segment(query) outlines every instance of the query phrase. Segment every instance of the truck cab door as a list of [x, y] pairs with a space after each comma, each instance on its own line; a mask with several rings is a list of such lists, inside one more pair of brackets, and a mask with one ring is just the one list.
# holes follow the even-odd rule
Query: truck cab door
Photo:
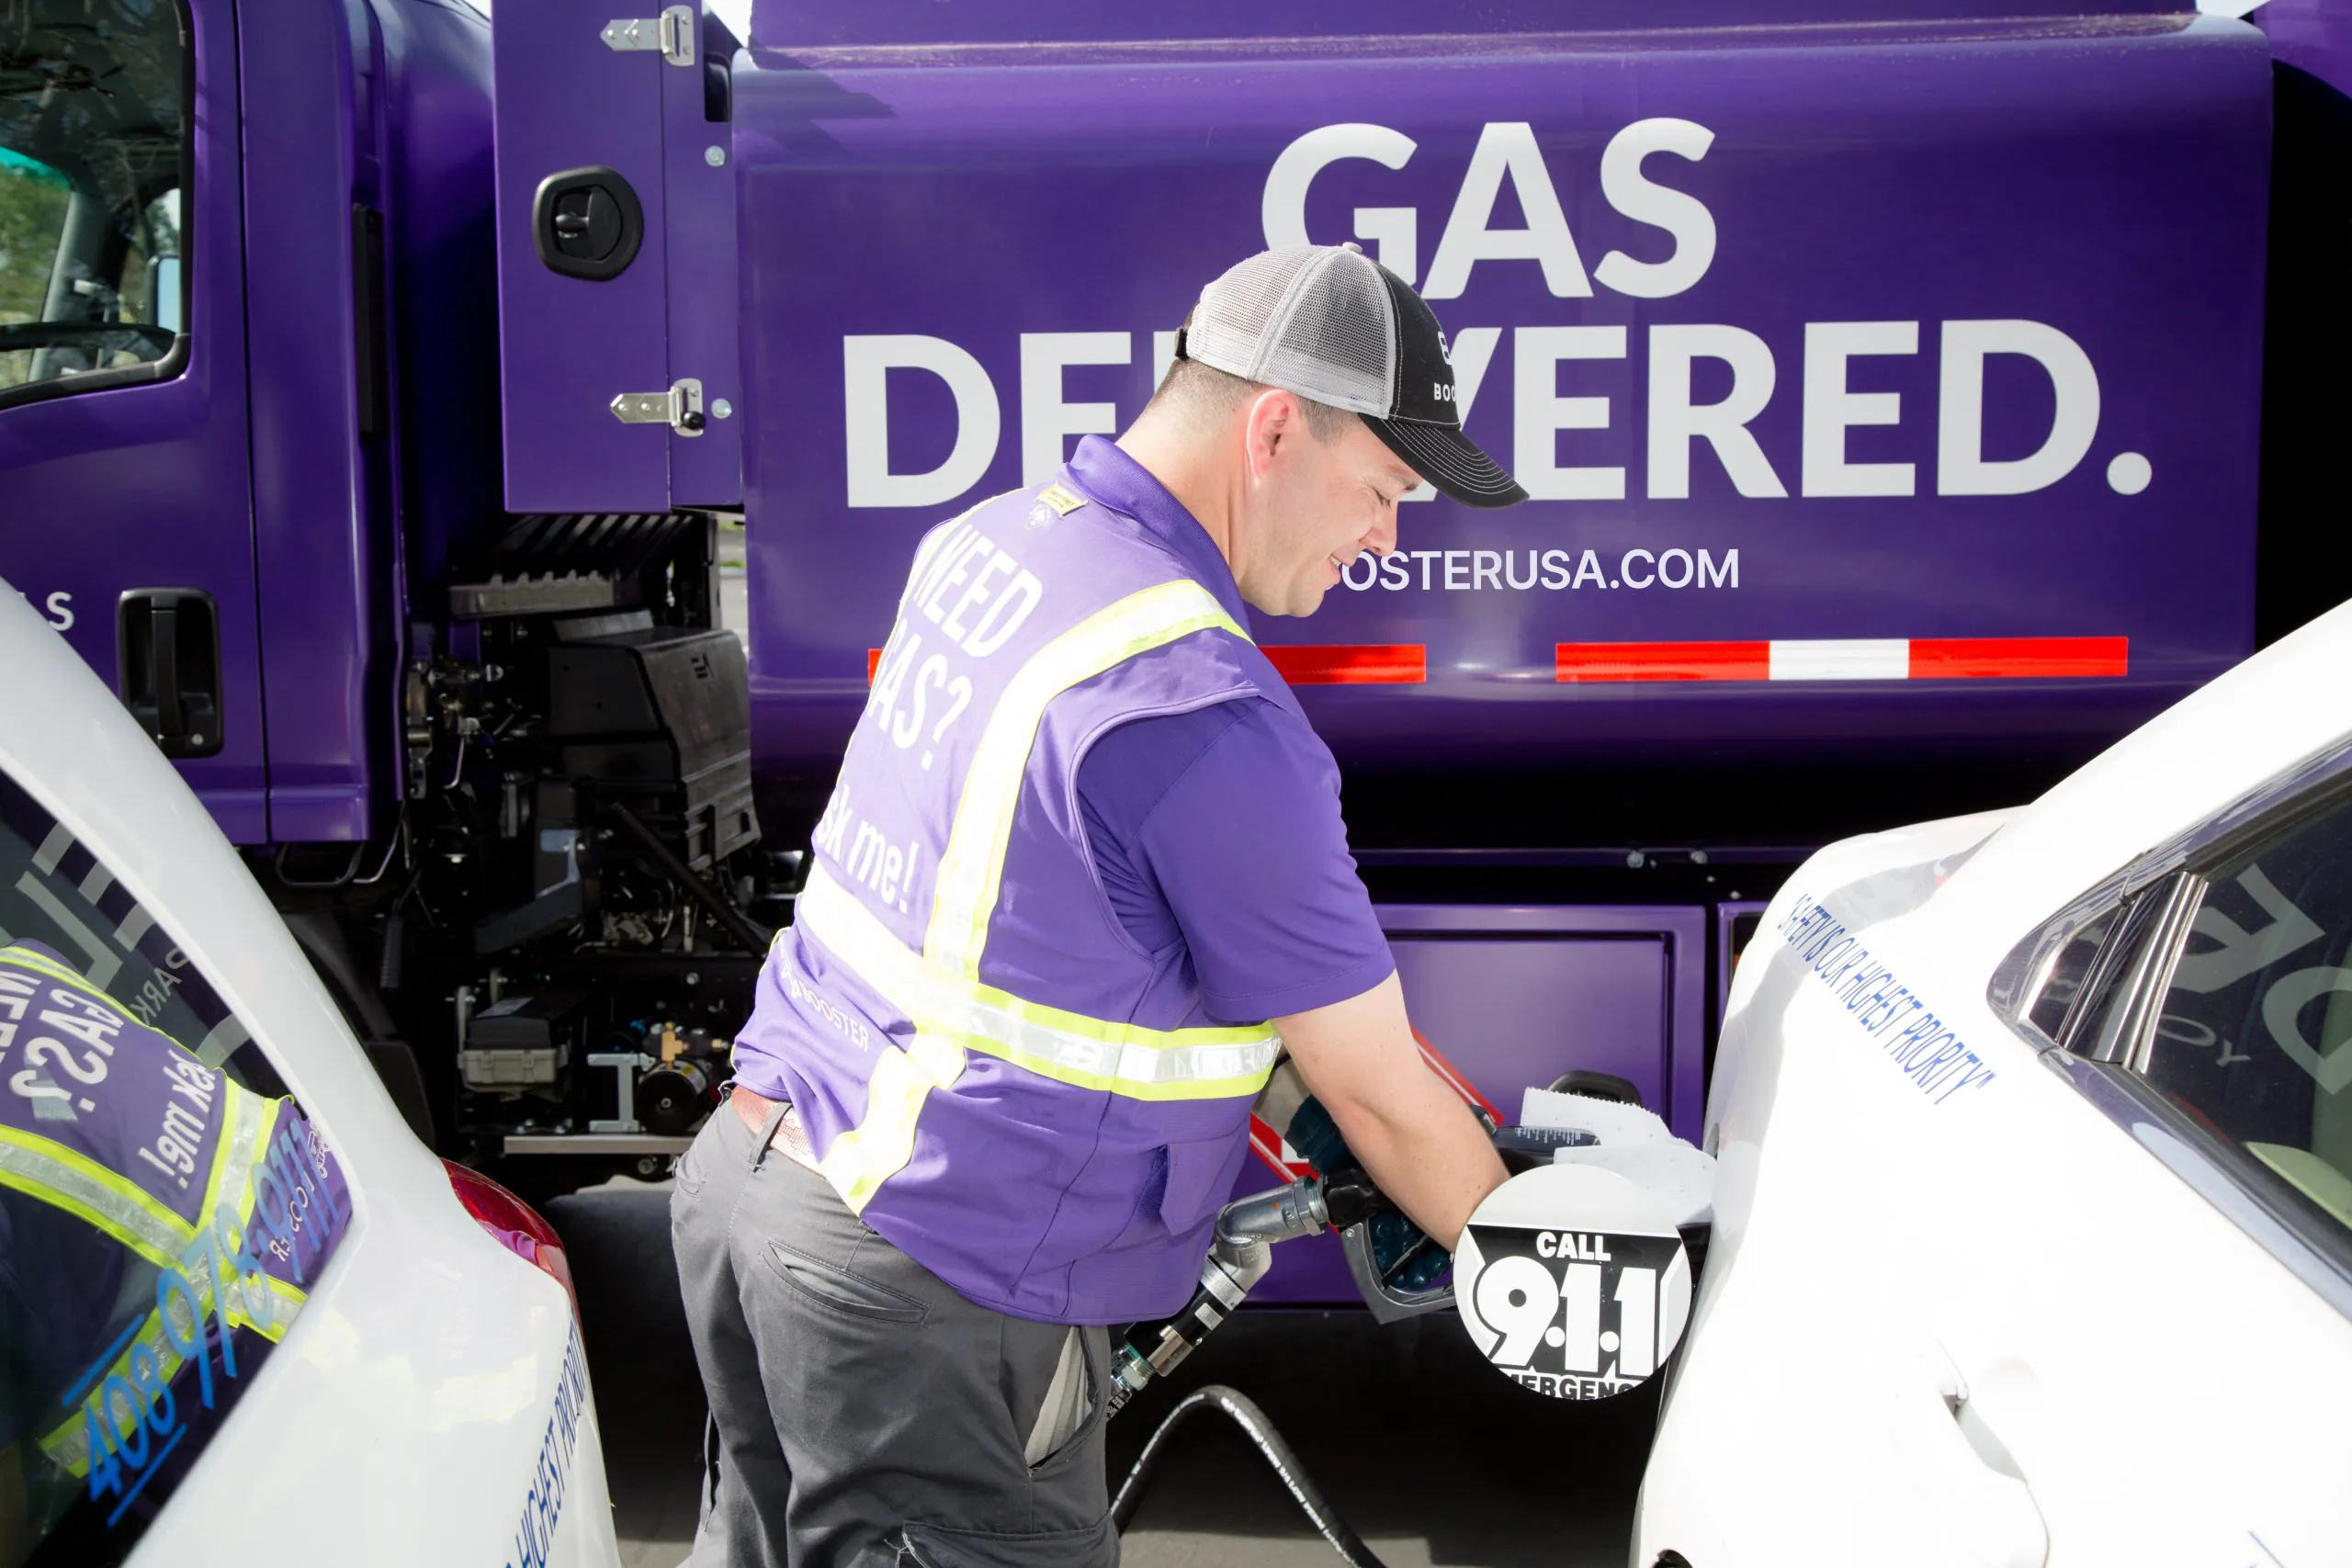
[[228, 0], [28, 0], [0, 17], [0, 578], [25, 596], [142, 719], [232, 840], [267, 839], [250, 485], [233, 23]]
[[736, 274], [735, 164], [729, 135], [729, 62], [739, 45], [723, 22], [689, 4], [661, 7], [648, 0], [515, 0], [492, 7], [502, 380], [507, 509], [519, 513], [649, 513], [741, 504]]

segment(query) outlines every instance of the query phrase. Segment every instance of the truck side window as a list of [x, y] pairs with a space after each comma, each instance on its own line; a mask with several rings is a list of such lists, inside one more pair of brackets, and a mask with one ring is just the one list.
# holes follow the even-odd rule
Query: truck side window
[[0, 11], [0, 404], [153, 375], [174, 368], [187, 320], [182, 197], [187, 183], [189, 130], [187, 27], [171, 0], [20, 0]]
[[2202, 870], [2198, 906], [2153, 1023], [2125, 1065], [2266, 1177], [2352, 1240], [2352, 795], [2339, 795]]

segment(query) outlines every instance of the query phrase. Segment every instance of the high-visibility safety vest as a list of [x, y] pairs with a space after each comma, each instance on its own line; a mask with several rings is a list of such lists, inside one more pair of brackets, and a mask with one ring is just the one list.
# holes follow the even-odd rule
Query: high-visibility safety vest
[[865, 1223], [973, 1301], [1029, 1319], [1076, 1324], [1124, 1323], [1175, 1311], [1194, 1285], [1214, 1218], [1246, 1155], [1248, 1114], [1281, 1049], [1271, 1025], [1208, 1020], [1182, 944], [1156, 955], [1138, 950], [1094, 880], [1080, 817], [1075, 774], [1090, 743], [1124, 721], [1255, 696], [1297, 709], [1295, 697], [1217, 595], [1144, 527], [1092, 500], [1069, 469], [1054, 484], [994, 498], [930, 533], [920, 547], [831, 801], [818, 827], [807, 887], [763, 968], [753, 1030], [780, 1067], [823, 1174]]
[[[107, 1265], [74, 1278], [43, 1278], [17, 1268], [17, 1288], [61, 1324], [81, 1314], [91, 1327], [90, 1363], [64, 1368], [67, 1398], [35, 1427], [45, 1458], [72, 1477], [89, 1473], [93, 1441], [144, 1454], [162, 1403], [156, 1393], [178, 1385], [180, 1410], [231, 1403], [270, 1345], [283, 1339], [345, 1227], [351, 1201], [337, 1162], [290, 1100], [255, 1094], [139, 1020], [51, 952], [22, 944], [0, 948], [0, 1189], [80, 1235]], [[200, 1353], [210, 1360], [200, 1379], [187, 1369]]]

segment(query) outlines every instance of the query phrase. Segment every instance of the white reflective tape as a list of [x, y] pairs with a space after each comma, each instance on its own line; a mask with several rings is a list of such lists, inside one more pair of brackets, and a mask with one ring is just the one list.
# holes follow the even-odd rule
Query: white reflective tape
[[266, 1128], [276, 1120], [277, 1102], [249, 1092], [223, 1075], [219, 1082], [227, 1098], [224, 1134], [220, 1141], [208, 1181], [201, 1214], [209, 1220], [222, 1201], [233, 1201], [241, 1213], [250, 1211], [256, 1156]]
[[1770, 678], [1776, 681], [1905, 680], [1909, 674], [1909, 639], [1838, 639], [1835, 640], [1773, 640], [1770, 645]]
[[1261, 1087], [1282, 1046], [1271, 1027], [1162, 1031], [1092, 1019], [1032, 1002], [958, 976], [906, 947], [851, 893], [818, 866], [796, 903], [796, 921], [807, 935], [827, 949], [922, 1029], [936, 1032], [962, 1046], [1008, 1060], [1061, 1082], [1142, 1099], [1197, 1099], [1253, 1094]]
[[195, 1230], [126, 1178], [106, 1170], [86, 1157], [33, 1134], [0, 1127], [0, 1183], [80, 1216], [159, 1267], [173, 1267]]

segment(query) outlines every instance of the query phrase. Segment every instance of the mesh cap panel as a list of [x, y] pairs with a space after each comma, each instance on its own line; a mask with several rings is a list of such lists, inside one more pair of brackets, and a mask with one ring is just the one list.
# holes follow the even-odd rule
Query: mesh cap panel
[[1230, 269], [1204, 288], [1187, 325], [1186, 355], [1217, 369], [1345, 410], [1384, 418], [1394, 412], [1396, 332], [1392, 302], [1376, 264], [1352, 249], [1302, 246], [1259, 253]]

